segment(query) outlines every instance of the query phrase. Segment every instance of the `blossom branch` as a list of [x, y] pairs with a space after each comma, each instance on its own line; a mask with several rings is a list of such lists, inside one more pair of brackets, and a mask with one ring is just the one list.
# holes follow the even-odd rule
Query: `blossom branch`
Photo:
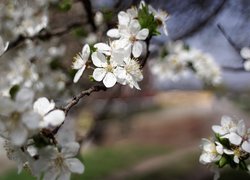
[[10, 42], [8, 47], [6, 51], [4, 52], [6, 52], [16, 47], [21, 44], [26, 40], [29, 39], [33, 40], [37, 39], [44, 40], [48, 40], [52, 38], [53, 37], [57, 36], [61, 36], [70, 32], [73, 28], [80, 27], [83, 25], [83, 22], [75, 22], [63, 27], [61, 27], [54, 30], [50, 31], [47, 29], [42, 29], [40, 32], [33, 36], [28, 36], [20, 35], [14, 40]]
[[102, 91], [106, 91], [108, 89], [103, 85], [95, 85], [97, 86], [93, 86], [88, 89], [81, 92], [79, 94], [72, 98], [70, 102], [64, 107], [62, 109], [65, 113], [67, 115], [70, 109], [77, 104], [80, 100], [82, 98], [86, 96], [88, 96], [92, 94], [94, 92]]

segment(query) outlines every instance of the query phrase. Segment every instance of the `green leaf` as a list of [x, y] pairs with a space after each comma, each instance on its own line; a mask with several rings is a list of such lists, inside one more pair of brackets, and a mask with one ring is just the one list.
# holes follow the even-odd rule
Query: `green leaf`
[[91, 82], [95, 82], [95, 80], [92, 75], [89, 75], [89, 79]]
[[219, 167], [222, 168], [228, 163], [228, 159], [224, 156], [222, 156], [222, 157], [219, 161]]
[[244, 171], [249, 171], [245, 162], [246, 161], [242, 161], [242, 159], [239, 163], [239, 168]]
[[72, 6], [72, 1], [70, 0], [62, 0], [59, 4], [59, 8], [60, 10], [65, 12], [70, 10]]
[[10, 90], [9, 89], [9, 93], [11, 97], [11, 99], [15, 99], [15, 97], [17, 93], [20, 89], [20, 87], [17, 83], [16, 85], [12, 86]]
[[139, 10], [138, 15], [138, 20], [141, 26], [141, 28], [147, 28], [149, 31], [149, 36], [155, 36], [160, 34], [160, 32], [158, 30], [158, 24], [156, 20], [155, 19], [153, 14], [149, 12], [148, 5], [144, 5], [146, 6], [141, 6], [143, 7]]
[[73, 34], [77, 37], [86, 37], [87, 35], [87, 33], [83, 27], [78, 27], [73, 29]]

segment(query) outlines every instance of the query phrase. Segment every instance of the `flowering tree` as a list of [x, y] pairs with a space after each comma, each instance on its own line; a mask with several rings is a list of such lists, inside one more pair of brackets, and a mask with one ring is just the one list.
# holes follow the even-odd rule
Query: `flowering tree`
[[[149, 59], [151, 38], [162, 34], [168, 36], [166, 21], [170, 18], [168, 14], [160, 9], [156, 10], [151, 6], [142, 1], [138, 7], [134, 6], [124, 11], [117, 12], [119, 21], [109, 29], [105, 23], [102, 12], [92, 13], [91, 2], [87, 0], [80, 0], [87, 14], [87, 21], [91, 29], [80, 52], [73, 58], [72, 67], [69, 72], [58, 62], [58, 58], [63, 57], [67, 47], [59, 40], [65, 34], [76, 28], [86, 25], [82, 20], [69, 23], [61, 27], [53, 28], [49, 26], [50, 19], [49, 12], [54, 11], [53, 7], [59, 7], [64, 11], [70, 8], [71, 1], [58, 2], [56, 0], [36, 1], [28, 0], [24, 3], [20, 1], [4, 2], [0, 5], [1, 15], [0, 13], [1, 24], [0, 31], [3, 35], [0, 39], [0, 51], [1, 69], [5, 75], [0, 80], [0, 136], [6, 140], [5, 145], [8, 158], [16, 162], [19, 172], [28, 167], [34, 176], [45, 179], [70, 179], [71, 173], [84, 173], [84, 165], [76, 157], [79, 152], [80, 145], [75, 139], [65, 140], [59, 132], [66, 123], [68, 112], [83, 98], [90, 95], [94, 92], [105, 91], [117, 85], [126, 86], [140, 90], [140, 83], [143, 79], [143, 68]], [[155, 77], [161, 79], [169, 79], [176, 81], [181, 77], [192, 73], [207, 84], [216, 86], [222, 82], [220, 69], [210, 55], [193, 48], [188, 47], [181, 41], [173, 41], [164, 45], [155, 60], [150, 62], [150, 70]], [[223, 117], [221, 126], [214, 126], [213, 130], [216, 134], [216, 140], [204, 140], [203, 147], [203, 153], [200, 159], [201, 163], [206, 164], [216, 163], [220, 168], [227, 164], [248, 171], [245, 161], [249, 156], [249, 145], [247, 131], [244, 124], [241, 120], [237, 125], [228, 117]], [[68, 88], [73, 86], [72, 82], [81, 83], [84, 77], [88, 77], [91, 87], [82, 91], [77, 88], [78, 94], [66, 102], [56, 104], [51, 98], [43, 97], [49, 94], [56, 99], [61, 98], [69, 98]], [[243, 48], [240, 52], [245, 61], [243, 66], [249, 71], [249, 48]]]

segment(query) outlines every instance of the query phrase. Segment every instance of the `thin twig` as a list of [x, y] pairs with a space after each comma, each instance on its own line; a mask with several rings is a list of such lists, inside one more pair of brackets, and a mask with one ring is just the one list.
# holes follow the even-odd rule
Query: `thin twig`
[[61, 36], [68, 33], [69, 32], [74, 28], [83, 26], [83, 22], [75, 22], [63, 27], [61, 27], [50, 31], [46, 29], [41, 30], [40, 32], [33, 36], [29, 36], [19, 35], [17, 38], [10, 42], [8, 47], [6, 51], [4, 52], [6, 52], [16, 47], [21, 44], [26, 40], [29, 39], [33, 40], [37, 39], [44, 40], [48, 40], [52, 38], [52, 37]]
[[79, 101], [79, 100], [85, 96], [88, 96], [94, 92], [102, 91], [106, 91], [108, 89], [103, 85], [95, 85], [97, 86], [93, 86], [88, 89], [83, 91], [71, 99], [71, 101], [64, 107], [61, 109], [65, 112], [66, 116], [67, 114], [72, 107], [76, 105]]
[[241, 50], [234, 42], [231, 38], [225, 31], [225, 30], [222, 25], [218, 24], [217, 25], [218, 29], [219, 29], [229, 43], [235, 50], [236, 52], [240, 53], [240, 49]]

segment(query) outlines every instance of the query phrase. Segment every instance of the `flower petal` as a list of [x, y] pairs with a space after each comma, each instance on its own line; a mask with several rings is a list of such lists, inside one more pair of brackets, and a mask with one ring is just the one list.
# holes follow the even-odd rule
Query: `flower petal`
[[68, 167], [71, 172], [81, 174], [83, 173], [85, 168], [84, 167], [84, 166], [81, 162], [81, 161], [75, 158], [68, 158], [70, 159], [66, 159], [65, 161]]
[[240, 52], [240, 55], [243, 57], [241, 58], [248, 59], [250, 58], [250, 48], [248, 47], [243, 47]]
[[22, 124], [19, 124], [17, 127], [10, 132], [10, 139], [13, 144], [17, 146], [19, 146], [23, 145], [23, 144], [27, 138], [28, 134], [27, 130], [25, 128]]
[[120, 13], [119, 11], [118, 18], [119, 25], [127, 26], [129, 24], [130, 18], [128, 14], [126, 12], [122, 11]]
[[93, 73], [93, 77], [97, 82], [98, 80], [98, 82], [103, 80], [103, 79], [106, 74], [106, 70], [103, 68], [96, 68]]
[[54, 110], [49, 113], [45, 116], [43, 121], [46, 123], [43, 125], [52, 126], [54, 127], [60, 125], [65, 119], [65, 113], [61, 110], [55, 109], [57, 110]]
[[136, 41], [133, 46], [132, 51], [133, 56], [136, 58], [137, 58], [141, 55], [143, 48], [143, 46], [141, 42], [137, 41]]
[[108, 88], [113, 87], [117, 81], [117, 80], [114, 74], [110, 72], [108, 72], [104, 78], [103, 81], [104, 85]]
[[55, 105], [55, 103], [53, 102], [49, 102], [49, 101], [46, 97], [42, 97], [38, 99], [34, 102], [33, 107], [34, 111], [38, 113], [42, 116], [43, 116], [53, 109], [54, 109]]
[[141, 30], [136, 34], [136, 39], [140, 40], [144, 40], [148, 37], [149, 31], [147, 28], [145, 28]]
[[25, 110], [30, 107], [32, 107], [32, 104], [34, 96], [34, 92], [31, 90], [27, 88], [24, 88], [20, 90], [17, 94], [15, 99], [16, 101], [16, 107], [19, 112], [21, 112]]
[[25, 113], [22, 117], [22, 120], [29, 129], [37, 129], [39, 127], [39, 123], [42, 119], [42, 118], [38, 113], [32, 112], [27, 112], [29, 113]]
[[250, 153], [250, 142], [246, 141], [244, 141], [241, 147], [242, 147], [243, 150], [249, 153]]
[[80, 148], [80, 147], [79, 143], [75, 142], [70, 142], [68, 143], [63, 145], [62, 150], [63, 151], [61, 151], [64, 156], [64, 158], [67, 158], [76, 156]]
[[140, 31], [141, 27], [138, 20], [132, 20], [129, 25], [129, 30], [131, 34], [135, 35]]
[[110, 54], [111, 48], [108, 44], [104, 43], [98, 43], [94, 45], [95, 49], [96, 47], [98, 51], [105, 54], [106, 55], [110, 55], [111, 53]]
[[120, 33], [118, 29], [114, 28], [107, 31], [107, 36], [111, 37], [112, 38], [119, 38], [120, 37]]
[[78, 81], [82, 75], [86, 67], [86, 65], [85, 65], [80, 69], [78, 70], [74, 77], [73, 81], [74, 83], [78, 82]]
[[103, 66], [107, 65], [107, 61], [105, 57], [102, 53], [98, 52], [93, 52], [91, 57], [92, 57], [93, 64], [98, 67], [105, 67]]
[[88, 60], [90, 53], [90, 48], [88, 44], [85, 44], [82, 49], [82, 57], [85, 62]]
[[238, 122], [237, 127], [237, 132], [240, 136], [244, 136], [245, 135], [247, 131], [246, 132], [246, 127], [244, 121], [242, 120]]

